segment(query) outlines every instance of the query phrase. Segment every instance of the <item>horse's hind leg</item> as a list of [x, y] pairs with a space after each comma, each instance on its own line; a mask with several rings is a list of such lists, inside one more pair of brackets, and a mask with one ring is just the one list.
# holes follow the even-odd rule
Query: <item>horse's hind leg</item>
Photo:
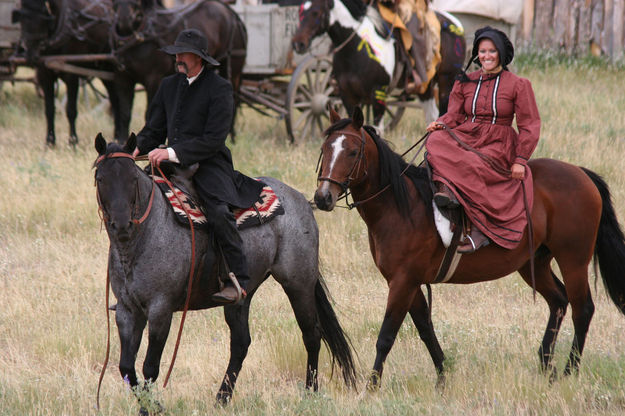
[[589, 326], [595, 309], [588, 282], [588, 276], [587, 272], [589, 260], [585, 262], [572, 254], [563, 259], [556, 257], [562, 273], [569, 301], [571, 305], [573, 323], [575, 331], [569, 358], [564, 371], [565, 376], [573, 372], [577, 372]]
[[229, 305], [224, 307], [224, 313], [226, 322], [230, 330], [230, 357], [227, 369], [220, 388], [217, 394], [216, 399], [218, 404], [225, 405], [231, 400], [235, 385], [244, 360], [247, 354], [251, 339], [249, 328], [249, 308], [253, 292], [249, 292], [245, 302], [242, 306], [234, 305]]
[[[552, 361], [558, 334], [565, 314], [568, 303], [566, 291], [564, 286], [551, 270], [550, 262], [552, 258], [549, 254], [542, 256], [538, 255], [536, 259], [535, 268], [535, 281], [536, 289], [546, 301], [549, 307], [549, 317], [541, 345], [538, 352], [542, 370], [549, 373], [551, 380], [556, 376], [556, 370], [552, 365]], [[527, 284], [532, 286], [532, 281], [529, 263], [526, 263], [519, 271], [522, 277]]]
[[431, 356], [438, 374], [438, 378], [437, 385], [442, 386], [444, 382], [444, 354], [441, 348], [434, 330], [431, 318], [430, 307], [427, 303], [422, 291], [419, 289], [416, 294], [412, 304], [409, 310], [410, 315], [419, 333], [419, 336], [426, 346]]
[[307, 353], [306, 388], [314, 391], [318, 391], [318, 362], [321, 343], [321, 336], [320, 327], [317, 318], [317, 313], [315, 299], [315, 287], [310, 284], [317, 280], [303, 279], [305, 285], [283, 286], [295, 315], [298, 324], [302, 332], [303, 340]]

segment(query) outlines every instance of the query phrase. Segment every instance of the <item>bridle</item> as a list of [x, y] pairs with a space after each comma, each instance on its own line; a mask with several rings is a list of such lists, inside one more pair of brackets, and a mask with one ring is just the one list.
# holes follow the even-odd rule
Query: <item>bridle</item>
[[[384, 186], [372, 195], [360, 201], [355, 201], [352, 196], [353, 203], [349, 203], [348, 198], [351, 193], [349, 187], [354, 179], [353, 174], [358, 171], [364, 160], [364, 175], [360, 178], [363, 179], [368, 175], [368, 164], [364, 150], [366, 140], [364, 129], [360, 128], [360, 136], [354, 133], [340, 130], [332, 133], [338, 135], [342, 134], [361, 138], [361, 145], [359, 151], [359, 157], [355, 162], [345, 180], [341, 182], [331, 177], [322, 177], [320, 168], [322, 164], [321, 161], [323, 154], [323, 149], [321, 150], [317, 165], [318, 176], [317, 181], [326, 181], [338, 185], [342, 190], [341, 195], [337, 200], [345, 199], [346, 207], [350, 210], [374, 199], [391, 187], [390, 183]], [[400, 174], [400, 176], [404, 175], [408, 168], [410, 167], [425, 145], [425, 140], [430, 134], [426, 133], [414, 144], [400, 155], [403, 157], [421, 143], [421, 147], [417, 151], [406, 167]]]
[[346, 206], [351, 210], [359, 204], [355, 201], [350, 204], [347, 197], [351, 194], [350, 189], [353, 180], [357, 179], [354, 175], [355, 173], [360, 171], [362, 166], [364, 166], [363, 170], [364, 172], [361, 179], [365, 178], [368, 174], [368, 164], [365, 153], [365, 146], [366, 142], [364, 130], [361, 127], [360, 131], [360, 135], [349, 131], [340, 130], [333, 133], [337, 136], [343, 135], [348, 136], [355, 137], [360, 140], [360, 145], [358, 155], [344, 181], [339, 181], [329, 176], [321, 176], [322, 169], [323, 167], [321, 161], [323, 154], [323, 149], [321, 150], [318, 161], [317, 166], [318, 175], [317, 180], [319, 182], [328, 182], [338, 186], [342, 189], [340, 199], [345, 199]]
[[[155, 187], [154, 175], [152, 178], [152, 187], [147, 207], [142, 216], [138, 218], [132, 218], [132, 222], [135, 224], [141, 224], [148, 218], [153, 204]], [[123, 152], [114, 152], [102, 155], [97, 158], [94, 164], [97, 173], [97, 168], [100, 163], [106, 159], [121, 158], [128, 158], [134, 161], [138, 160], [130, 154]], [[98, 202], [98, 207], [101, 218], [104, 222], [108, 223], [110, 217], [107, 212], [101, 201], [97, 180], [95, 182], [97, 202]], [[136, 196], [132, 211], [137, 213], [138, 209], [139, 193], [139, 188], [137, 184], [136, 191]]]

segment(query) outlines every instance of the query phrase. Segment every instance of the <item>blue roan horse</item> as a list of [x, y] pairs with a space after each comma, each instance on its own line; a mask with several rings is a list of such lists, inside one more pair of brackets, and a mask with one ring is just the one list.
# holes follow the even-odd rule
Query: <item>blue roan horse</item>
[[[128, 155], [137, 145], [133, 134], [124, 147], [114, 143], [107, 144], [100, 133], [94, 141], [99, 156], [95, 175], [98, 199], [110, 241], [108, 273], [113, 291], [117, 299], [116, 318], [121, 345], [120, 374], [134, 387], [139, 384], [135, 370], [135, 362], [145, 325], [149, 321], [149, 343], [143, 367], [144, 380], [153, 382], [158, 378], [160, 360], [170, 328], [173, 312], [183, 310], [191, 262], [191, 242], [189, 229], [179, 225], [166, 199], [160, 191], [155, 190], [150, 213], [141, 224], [134, 219], [145, 214], [153, 187], [152, 181]], [[250, 303], [258, 286], [271, 275], [281, 284], [288, 297], [303, 335], [303, 339], [308, 355], [306, 375], [306, 388], [317, 391], [317, 370], [321, 339], [328, 345], [333, 361], [339, 363], [346, 385], [355, 385], [355, 373], [350, 346], [330, 304], [323, 286], [318, 265], [318, 231], [311, 207], [303, 195], [275, 179], [261, 178], [270, 185], [283, 204], [286, 213], [261, 226], [246, 229], [241, 231], [251, 279], [243, 304], [224, 306], [225, 318], [231, 332], [230, 359], [217, 399], [221, 404], [229, 401], [251, 341], [248, 322]], [[189, 310], [220, 306], [211, 302], [210, 295], [218, 290], [216, 277], [205, 281], [198, 276], [194, 281]], [[211, 264], [216, 257], [207, 233], [197, 231], [196, 236], [196, 271], [202, 261], [200, 254], [207, 253], [203, 264]]]
[[[379, 125], [387, 108], [385, 102], [387, 96], [395, 87], [403, 88], [405, 68], [403, 62], [399, 57], [399, 48], [404, 48], [388, 33], [390, 28], [382, 19], [375, 5], [367, 6], [360, 0], [307, 0], [302, 4], [299, 28], [292, 39], [293, 48], [299, 53], [304, 53], [309, 49], [312, 39], [327, 32], [335, 48], [333, 56], [333, 73], [338, 83], [339, 93], [348, 114], [352, 114], [355, 107], [370, 103], [373, 110], [373, 123]], [[436, 13], [441, 25], [441, 62], [434, 77], [425, 93], [418, 96], [422, 103], [427, 121], [431, 121], [447, 111], [447, 103], [456, 75], [460, 73], [465, 56], [466, 46], [460, 22], [448, 14]], [[436, 105], [433, 93], [433, 83], [438, 85], [439, 110]], [[413, 99], [405, 94], [400, 95], [400, 99]]]

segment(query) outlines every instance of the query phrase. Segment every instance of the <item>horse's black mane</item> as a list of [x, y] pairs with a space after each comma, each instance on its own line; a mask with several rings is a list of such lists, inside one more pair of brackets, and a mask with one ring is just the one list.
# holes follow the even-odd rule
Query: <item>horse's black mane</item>
[[[370, 135], [377, 147], [379, 156], [380, 176], [380, 182], [382, 186], [390, 185], [397, 208], [402, 216], [409, 217], [411, 209], [411, 201], [405, 182], [402, 177], [402, 173], [411, 180], [425, 204], [427, 209], [432, 205], [432, 190], [430, 186], [428, 174], [425, 168], [410, 165], [398, 154], [390, 147], [386, 140], [382, 139], [372, 126], [364, 126], [365, 131]], [[343, 129], [353, 122], [351, 119], [342, 119], [330, 126], [324, 133], [326, 136], [336, 131]]]
[[355, 19], [360, 20], [366, 14], [367, 6], [362, 0], [334, 0], [337, 1], [341, 1], [346, 7], [350, 13]]

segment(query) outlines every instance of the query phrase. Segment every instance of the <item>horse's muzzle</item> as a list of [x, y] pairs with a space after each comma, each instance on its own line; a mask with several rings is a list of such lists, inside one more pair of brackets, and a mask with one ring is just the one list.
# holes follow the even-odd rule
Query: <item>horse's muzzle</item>
[[323, 191], [320, 187], [315, 193], [314, 198], [315, 203], [318, 208], [325, 211], [332, 211], [335, 205], [336, 200], [333, 196], [332, 192], [328, 190]]
[[306, 52], [308, 48], [308, 46], [305, 42], [301, 41], [293, 40], [292, 45], [293, 49], [299, 54], [302, 54]]
[[111, 220], [108, 224], [109, 229], [111, 233], [116, 237], [116, 239], [122, 242], [126, 242], [130, 239], [132, 230], [135, 224], [131, 220], [127, 222], [125, 221], [117, 221]]

